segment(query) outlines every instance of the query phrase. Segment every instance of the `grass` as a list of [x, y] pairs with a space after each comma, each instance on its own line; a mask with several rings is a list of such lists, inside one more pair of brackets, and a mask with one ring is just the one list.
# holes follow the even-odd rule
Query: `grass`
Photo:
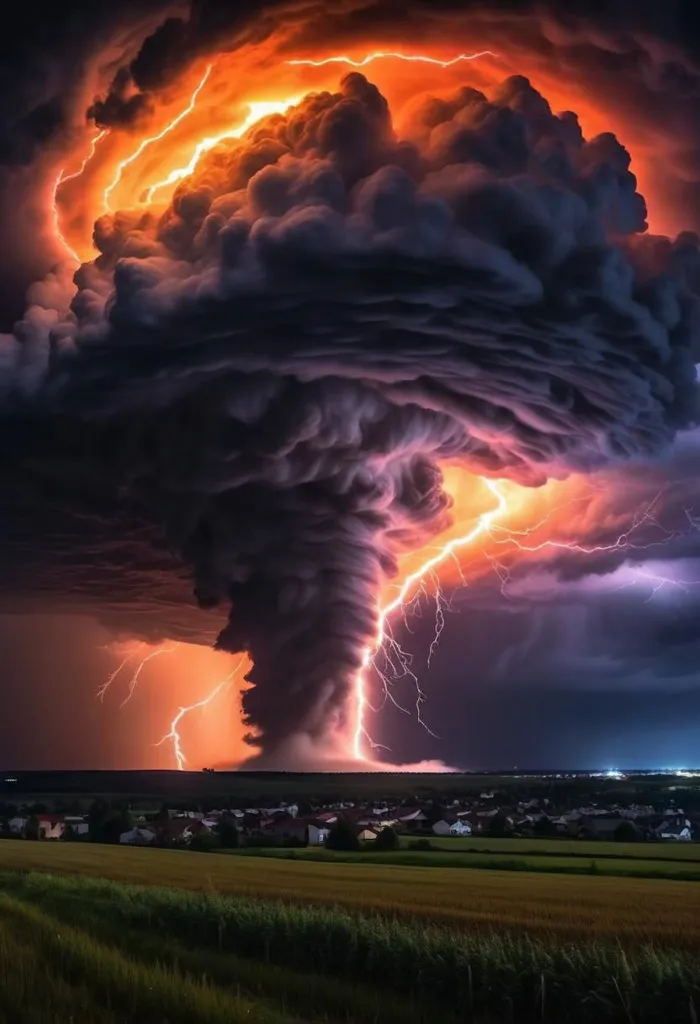
[[594, 873], [620, 877], [663, 878], [700, 882], [700, 862], [677, 859], [644, 860], [639, 858], [575, 856], [556, 857], [552, 854], [510, 854], [490, 852], [486, 849], [481, 852], [459, 850], [452, 852], [448, 848], [439, 846], [427, 851], [413, 851], [405, 849], [383, 853], [374, 851], [372, 842], [367, 842], [360, 854], [327, 850], [316, 846], [290, 850], [282, 848], [245, 848], [224, 852], [242, 856], [265, 856], [280, 859], [302, 859], [306, 861], [359, 863], [385, 865], [389, 864], [433, 868], [453, 868], [574, 874], [583, 875]]
[[[81, 1019], [100, 1021], [148, 1020], [169, 1022], [248, 1021], [264, 1024], [292, 1024], [298, 1022], [344, 1022], [358, 1019], [385, 1024], [425, 1021], [421, 1008], [389, 994], [378, 1011], [376, 993], [337, 978], [333, 980], [235, 956], [211, 944], [193, 948], [172, 938], [171, 928], [164, 934], [158, 901], [143, 899], [144, 893], [112, 886], [57, 879], [47, 875], [29, 875], [23, 881], [5, 876], [0, 884], [11, 887], [12, 895], [0, 894], [0, 1020], [6, 1008], [8, 1024], [23, 1020], [66, 1020], [65, 1007], [80, 1011]], [[35, 1017], [32, 1004], [38, 992], [43, 992], [41, 1014]], [[181, 918], [178, 932], [187, 934], [190, 926]], [[212, 918], [215, 930], [219, 927], [219, 916]], [[174, 893], [166, 893], [170, 904]]]
[[506, 937], [526, 935], [559, 942], [577, 941], [582, 935], [592, 939], [613, 940], [630, 948], [650, 943], [659, 948], [700, 950], [700, 885], [681, 881], [581, 876], [451, 868], [443, 869], [385, 864], [329, 862], [321, 863], [259, 857], [233, 857], [147, 849], [133, 849], [86, 844], [34, 843], [7, 840], [0, 843], [0, 870], [31, 870], [148, 885], [154, 880], [179, 889], [304, 904], [342, 907], [354, 914], [378, 914], [405, 922], [436, 924], [472, 933], [493, 933]]
[[[0, 890], [12, 888], [12, 897], [0, 891], [0, 927], [10, 943], [28, 948], [30, 964], [44, 963], [56, 981], [55, 1000], [65, 998], [59, 982], [75, 987], [87, 1020], [94, 1004], [106, 1007], [101, 1020], [204, 1021], [390, 1021], [417, 1022], [439, 1014], [444, 1020], [529, 1024], [538, 1021], [578, 1024], [609, 1022], [690, 1024], [700, 1000], [700, 972], [695, 954], [649, 947], [626, 951], [614, 943], [550, 943], [527, 937], [455, 932], [423, 924], [353, 914], [341, 909], [312, 905], [304, 907], [242, 897], [122, 885], [98, 880], [6, 873], [0, 879]], [[16, 1006], [26, 1006], [34, 997], [27, 984], [40, 980], [28, 970], [26, 983], [15, 988]]]
[[158, 963], [145, 964], [64, 921], [59, 924], [50, 914], [3, 894], [0, 901], [0, 1018], [10, 1022], [87, 1020], [96, 1022], [147, 1019], [175, 1024], [237, 1024], [244, 1021], [256, 1024], [292, 1024], [294, 1017], [240, 997], [235, 993], [209, 984], [204, 976], [199, 978]]
[[[623, 843], [563, 838], [508, 838], [502, 839], [483, 837], [446, 837], [430, 836], [431, 847], [447, 851], [489, 854], [509, 854], [565, 857], [598, 858], [615, 858], [693, 862], [700, 864], [700, 842], [655, 842]], [[415, 839], [409, 836], [401, 836], [401, 845], [405, 848]]]

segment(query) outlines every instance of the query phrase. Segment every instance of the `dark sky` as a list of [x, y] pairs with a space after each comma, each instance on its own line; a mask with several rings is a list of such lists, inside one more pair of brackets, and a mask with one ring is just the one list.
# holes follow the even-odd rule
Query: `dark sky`
[[[410, 631], [394, 628], [426, 695], [416, 722], [414, 679], [396, 681], [382, 713], [367, 712], [366, 726], [391, 763], [437, 760], [464, 768], [660, 766], [696, 763], [700, 728], [700, 442], [696, 372], [700, 351], [700, 31], [692, 3], [570, 3], [453, 4], [450, 0], [343, 0], [323, 19], [314, 0], [265, 0], [227, 13], [215, 2], [62, 5], [20, 26], [0, 51], [0, 360], [0, 752], [8, 768], [171, 766], [173, 746], [154, 747], [180, 705], [203, 699], [240, 651], [255, 661], [242, 705], [269, 761], [279, 763], [300, 736], [318, 753], [350, 734], [353, 679], [376, 630], [376, 597], [406, 552], [429, 544], [450, 521], [440, 468], [491, 478], [539, 488], [550, 545], [522, 555], [495, 533], [459, 589], [452, 574], [445, 587], [452, 606], [431, 665], [425, 663], [433, 628], [428, 599]], [[340, 70], [326, 91], [207, 155], [161, 208], [140, 206], [140, 187], [116, 215], [97, 202], [115, 165], [191, 91], [208, 60], [228, 68], [198, 126], [201, 138], [221, 107], [243, 102], [238, 83], [273, 78], [289, 56], [384, 47], [449, 53], [457, 48], [498, 50], [496, 62], [442, 88]], [[188, 721], [187, 738], [197, 764], [237, 760], [244, 732], [237, 687]], [[71, 191], [74, 219], [51, 207], [55, 179], [100, 130], [107, 132], [103, 169]], [[58, 235], [62, 216], [77, 238], [81, 224], [96, 221], [92, 257], [77, 271]], [[146, 651], [179, 644], [145, 668], [133, 701], [120, 710], [125, 684]], [[140, 645], [104, 704], [94, 694], [131, 645]], [[571, 511], [552, 511], [548, 478], [560, 479]]]

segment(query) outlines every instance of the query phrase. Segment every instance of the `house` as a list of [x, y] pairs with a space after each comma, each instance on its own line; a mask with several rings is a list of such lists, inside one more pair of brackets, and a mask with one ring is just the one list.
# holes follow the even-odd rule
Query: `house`
[[621, 816], [627, 819], [634, 820], [645, 818], [651, 818], [654, 814], [654, 808], [650, 805], [640, 805], [632, 803], [629, 808], [623, 809], [620, 812]]
[[654, 830], [654, 835], [662, 840], [681, 841], [690, 841], [692, 838], [692, 828], [691, 823], [687, 818], [678, 817], [671, 821], [666, 820]]
[[66, 827], [65, 819], [64, 815], [42, 813], [37, 815], [39, 827], [39, 831], [41, 838], [49, 840], [54, 840], [62, 838]]
[[324, 845], [330, 832], [329, 828], [319, 824], [314, 823], [310, 823], [307, 828], [308, 840], [308, 846]]
[[70, 815], [65, 815], [64, 819], [66, 832], [70, 829], [74, 837], [85, 837], [89, 835], [89, 824], [82, 816]]
[[195, 835], [206, 834], [211, 834], [212, 830], [205, 825], [201, 819], [184, 816], [170, 818], [159, 831], [160, 838], [172, 843], [183, 844], [190, 843]]
[[395, 817], [398, 824], [408, 831], [414, 832], [422, 830], [425, 826], [427, 821], [427, 817], [420, 808], [400, 807], [395, 813]]
[[270, 822], [264, 830], [264, 834], [272, 837], [281, 842], [288, 840], [294, 840], [312, 846], [322, 845], [326, 842], [330, 829], [326, 823], [315, 818], [294, 817], [290, 816], [284, 819], [277, 819]]
[[586, 817], [581, 819], [578, 835], [584, 837], [588, 836], [604, 840], [609, 840], [613, 839], [617, 828], [627, 820], [618, 816], [611, 816], [609, 817], [596, 817], [590, 818]]
[[374, 829], [370, 828], [364, 828], [359, 832], [358, 837], [361, 841], [371, 841], [376, 840], [378, 833]]
[[472, 826], [469, 821], [461, 820], [457, 820], [450, 825], [450, 834], [454, 836], [471, 836], [472, 832]]
[[155, 843], [156, 839], [156, 833], [152, 829], [135, 827], [119, 835], [119, 840], [120, 844], [138, 845], [150, 845]]
[[23, 835], [28, 819], [27, 815], [21, 816], [17, 815], [9, 819], [8, 823], [8, 827], [12, 835]]
[[338, 819], [338, 816], [337, 812], [331, 811], [323, 811], [316, 816], [316, 820], [323, 823], [328, 826], [336, 823]]

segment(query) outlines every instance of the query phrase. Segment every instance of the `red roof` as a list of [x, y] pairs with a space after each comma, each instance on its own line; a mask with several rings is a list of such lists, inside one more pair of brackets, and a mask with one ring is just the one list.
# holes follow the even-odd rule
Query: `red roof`
[[45, 814], [43, 813], [36, 816], [40, 824], [48, 824], [55, 825], [64, 822], [65, 818], [64, 814]]

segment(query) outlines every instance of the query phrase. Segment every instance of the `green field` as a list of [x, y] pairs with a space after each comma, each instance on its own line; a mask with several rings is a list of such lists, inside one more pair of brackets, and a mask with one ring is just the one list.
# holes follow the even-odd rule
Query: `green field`
[[168, 1024], [217, 1022], [426, 1024], [435, 1019], [476, 1024], [696, 1024], [700, 1010], [700, 885], [690, 882], [424, 867], [206, 854], [96, 845], [5, 841], [0, 844], [0, 1021], [9, 1024], [130, 1021]]
[[[609, 857], [651, 860], [676, 860], [700, 862], [700, 842], [651, 842], [625, 843], [561, 838], [508, 838], [502, 839], [483, 837], [440, 837], [434, 836], [429, 838], [432, 847], [453, 852], [462, 851], [478, 853], [498, 853], [524, 855], [545, 855], [605, 858]], [[408, 836], [401, 836], [401, 845], [406, 848], [413, 839]]]
[[588, 875], [592, 874], [625, 877], [682, 879], [700, 883], [700, 862], [686, 859], [662, 858], [649, 860], [636, 857], [579, 855], [558, 857], [552, 854], [504, 853], [484, 851], [451, 850], [440, 847], [426, 851], [415, 851], [404, 849], [388, 852], [376, 852], [369, 841], [361, 852], [339, 852], [311, 847], [289, 850], [284, 848], [246, 849], [225, 852], [241, 856], [259, 856], [277, 859], [301, 859], [307, 862], [390, 865], [436, 869], [452, 868], [509, 871], [524, 871], [554, 874]]

